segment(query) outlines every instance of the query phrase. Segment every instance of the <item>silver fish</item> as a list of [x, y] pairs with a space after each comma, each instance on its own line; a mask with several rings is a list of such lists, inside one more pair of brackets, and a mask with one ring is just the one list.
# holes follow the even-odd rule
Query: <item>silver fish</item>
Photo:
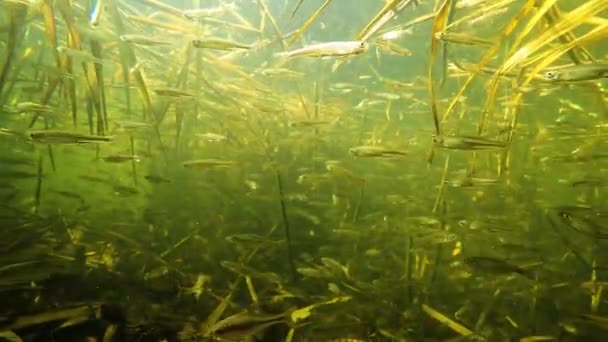
[[277, 240], [271, 239], [267, 237], [256, 234], [250, 233], [245, 233], [241, 234], [236, 234], [225, 237], [228, 242], [242, 246], [252, 247], [253, 248], [261, 246], [268, 246], [278, 244], [282, 244], [284, 240]]
[[194, 95], [188, 92], [179, 89], [169, 88], [155, 88], [157, 89], [153, 89], [154, 93], [155, 93], [160, 96], [171, 97], [194, 97]]
[[234, 161], [214, 159], [199, 159], [197, 160], [193, 160], [185, 161], [181, 164], [186, 168], [198, 168], [205, 169], [203, 168], [224, 167], [230, 167], [235, 165]]
[[517, 265], [513, 264], [506, 260], [501, 259], [492, 257], [480, 256], [473, 256], [464, 258], [464, 263], [468, 266], [478, 271], [493, 274], [502, 274], [517, 273], [526, 277], [530, 279], [534, 279], [534, 273]]
[[165, 177], [158, 175], [150, 174], [148, 175], [144, 175], [144, 178], [148, 181], [155, 184], [170, 183], [172, 183], [171, 179], [169, 179]]
[[152, 126], [151, 124], [143, 122], [129, 121], [116, 121], [115, 123], [117, 127], [121, 128], [121, 129], [129, 131], [134, 130], [145, 128], [151, 128]]
[[209, 17], [213, 17], [221, 15], [230, 10], [236, 10], [236, 4], [222, 4], [219, 7], [203, 8], [184, 10], [182, 13], [183, 16], [188, 19], [194, 21], [205, 18]]
[[89, 20], [91, 27], [96, 27], [99, 25], [102, 15], [103, 14], [105, 5], [104, 0], [97, 0], [90, 14], [89, 19]]
[[37, 130], [29, 132], [30, 141], [52, 144], [54, 143], [59, 144], [73, 144], [96, 143], [109, 142], [112, 138], [108, 136], [100, 136], [67, 131], [53, 130]]
[[194, 135], [209, 142], [223, 142], [227, 140], [227, 137], [224, 135], [213, 133], [198, 133]]
[[403, 156], [407, 155], [407, 152], [378, 146], [359, 146], [355, 147], [349, 148], [349, 152], [354, 155], [360, 157], [394, 157]]
[[277, 54], [277, 56], [286, 58], [303, 57], [342, 57], [362, 54], [368, 50], [368, 44], [364, 41], [335, 41], [333, 42], [327, 42], [306, 46], [302, 48]]
[[289, 315], [290, 311], [278, 314], [259, 314], [246, 311], [228, 317], [218, 322], [212, 326], [210, 331], [211, 335], [217, 337], [228, 340], [241, 340], [261, 333], [270, 326], [286, 322]]
[[200, 48], [218, 50], [224, 50], [229, 51], [239, 49], [251, 49], [252, 46], [228, 40], [213, 38], [208, 38], [206, 39], [197, 39], [192, 41], [192, 45], [196, 48]]
[[32, 102], [26, 102], [28, 101], [24, 102], [17, 103], [14, 107], [6, 107], [4, 111], [15, 113], [23, 113], [27, 112], [36, 113], [48, 113], [56, 111], [54, 107], [48, 105], [44, 105]]
[[435, 146], [448, 149], [461, 150], [498, 150], [503, 149], [507, 146], [506, 142], [499, 141], [473, 136], [466, 136], [462, 135], [460, 136], [435, 136], [433, 139]]
[[330, 121], [322, 120], [298, 120], [296, 121], [292, 121], [288, 123], [289, 127], [295, 128], [306, 127], [315, 127], [327, 125], [331, 123]]
[[550, 82], [573, 82], [594, 80], [602, 78], [608, 78], [608, 64], [594, 63], [585, 64], [565, 66], [551, 69], [544, 71], [541, 76], [543, 80]]
[[130, 161], [134, 161], [138, 162], [140, 161], [140, 157], [136, 155], [124, 154], [112, 154], [114, 155], [109, 155], [102, 158], [105, 162], [112, 163], [120, 163]]

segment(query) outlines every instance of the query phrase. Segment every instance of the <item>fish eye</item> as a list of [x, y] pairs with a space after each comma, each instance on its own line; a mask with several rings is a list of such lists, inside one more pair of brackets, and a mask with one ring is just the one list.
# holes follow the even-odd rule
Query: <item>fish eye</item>
[[366, 43], [363, 41], [361, 41], [360, 44], [360, 48], [365, 48], [366, 47]]
[[555, 71], [546, 71], [544, 75], [546, 79], [551, 79], [549, 80], [557, 79], [558, 77], [558, 73]]

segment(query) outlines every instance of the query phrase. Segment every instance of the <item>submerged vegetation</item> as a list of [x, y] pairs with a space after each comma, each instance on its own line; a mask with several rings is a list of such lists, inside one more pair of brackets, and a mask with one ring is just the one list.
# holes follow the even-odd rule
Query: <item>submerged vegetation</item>
[[608, 0], [215, 0], [87, 0], [0, 0], [0, 235], [0, 337], [10, 341], [586, 341], [608, 339], [608, 309], [602, 288], [608, 284], [608, 137]]

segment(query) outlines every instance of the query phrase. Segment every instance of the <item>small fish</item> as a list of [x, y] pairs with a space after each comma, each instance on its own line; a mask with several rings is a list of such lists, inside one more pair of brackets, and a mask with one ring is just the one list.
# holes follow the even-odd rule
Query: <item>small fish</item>
[[169, 88], [157, 88], [152, 90], [159, 96], [174, 97], [194, 97], [194, 95], [185, 91], [177, 89]]
[[362, 54], [368, 50], [368, 44], [364, 41], [335, 41], [333, 42], [328, 42], [310, 45], [302, 48], [277, 54], [277, 56], [286, 58], [303, 57], [342, 57]]
[[132, 44], [141, 45], [151, 46], [164, 45], [169, 45], [173, 44], [172, 42], [161, 40], [156, 39], [147, 35], [126, 34], [119, 37], [121, 41]]
[[608, 230], [601, 225], [587, 218], [582, 215], [576, 214], [573, 212], [568, 212], [562, 209], [557, 212], [558, 216], [562, 223], [563, 223], [570, 228], [582, 234], [592, 237], [596, 239], [608, 239]]
[[75, 132], [55, 130], [37, 130], [28, 132], [31, 141], [35, 142], [53, 144], [73, 144], [96, 143], [109, 142], [113, 138], [106, 136], [101, 136], [77, 133]]
[[579, 179], [568, 182], [571, 187], [587, 186], [598, 187], [604, 187], [608, 185], [608, 184], [605, 179], [597, 178], [582, 178], [584, 179]]
[[456, 234], [447, 231], [441, 230], [432, 230], [432, 231], [417, 233], [413, 234], [414, 238], [416, 239], [417, 243], [424, 245], [433, 245], [449, 243], [454, 241], [458, 238]]
[[348, 94], [353, 92], [353, 89], [351, 88], [341, 88], [343, 89], [331, 87], [330, 86], [329, 90], [335, 93], [342, 94]]
[[3, 0], [2, 2], [10, 6], [11, 5], [19, 5], [32, 6], [36, 4], [36, 1], [34, 0]]
[[352, 154], [359, 157], [395, 157], [408, 155], [406, 151], [396, 150], [384, 147], [378, 146], [358, 146], [356, 147], [351, 147], [348, 151]]
[[361, 89], [364, 88], [359, 85], [354, 84], [345, 82], [338, 82], [330, 85], [330, 89], [335, 91], [342, 90], [347, 90], [351, 91], [357, 88]]
[[277, 314], [263, 314], [244, 311], [228, 317], [216, 323], [211, 327], [210, 332], [211, 335], [219, 338], [230, 340], [240, 340], [260, 334], [269, 327], [274, 325], [288, 322], [288, 319], [291, 311]]
[[374, 96], [388, 100], [393, 100], [391, 101], [398, 100], [402, 97], [400, 95], [392, 93], [384, 92], [377, 92], [373, 93]]
[[369, 257], [374, 257], [378, 256], [382, 254], [382, 252], [380, 249], [374, 248], [370, 248], [365, 251], [364, 254]]
[[396, 44], [394, 42], [380, 39], [376, 39], [374, 42], [377, 47], [388, 52], [401, 56], [408, 57], [413, 55], [411, 51]]
[[139, 194], [139, 190], [133, 187], [119, 184], [114, 184], [113, 187], [115, 194], [120, 195], [134, 195]]
[[256, 234], [249, 233], [249, 234], [246, 233], [242, 234], [237, 234], [231, 235], [226, 237], [226, 240], [231, 243], [237, 244], [243, 246], [256, 247], [263, 246], [267, 246], [277, 244], [282, 244], [284, 240], [274, 240], [267, 237]]
[[97, 0], [89, 16], [89, 21], [90, 25], [94, 28], [98, 26], [101, 20], [103, 12], [104, 12], [105, 5], [104, 0]]
[[199, 274], [196, 279], [194, 283], [191, 287], [183, 289], [183, 293], [184, 293], [193, 295], [196, 300], [197, 300], [201, 297], [208, 287], [211, 280], [211, 277], [207, 275], [203, 274]]
[[44, 105], [32, 102], [20, 102], [13, 107], [8, 110], [17, 113], [23, 113], [27, 112], [34, 113], [48, 113], [56, 111], [54, 107], [48, 105]]
[[464, 33], [458, 32], [452, 32], [442, 31], [435, 34], [435, 38], [449, 43], [454, 43], [468, 45], [492, 45], [494, 42]]
[[213, 17], [221, 15], [227, 11], [236, 9], [236, 5], [234, 3], [230, 4], [223, 4], [217, 7], [192, 9], [182, 11], [183, 16], [188, 19], [194, 21], [202, 19], [209, 17]]
[[120, 128], [129, 131], [146, 128], [151, 128], [152, 126], [151, 124], [142, 122], [130, 121], [116, 121], [115, 124]]
[[199, 138], [203, 139], [209, 142], [223, 142], [227, 140], [227, 137], [223, 135], [214, 133], [198, 133], [194, 135]]
[[503, 149], [507, 146], [506, 142], [499, 141], [473, 136], [463, 136], [435, 136], [433, 139], [435, 146], [448, 149], [461, 150], [499, 150]]
[[297, 268], [296, 271], [306, 277], [313, 278], [329, 278], [332, 276], [330, 272], [328, 270], [324, 269], [315, 268], [307, 267], [300, 267], [302, 268]]
[[202, 168], [225, 167], [230, 167], [236, 164], [234, 161], [214, 159], [201, 159], [197, 160], [191, 160], [182, 162], [183, 167], [188, 168]]
[[543, 80], [550, 82], [573, 82], [594, 80], [604, 78], [608, 78], [608, 64], [594, 63], [589, 63], [587, 64], [583, 64], [558, 67], [544, 71], [541, 76]]
[[112, 163], [121, 163], [129, 161], [134, 161], [138, 162], [140, 161], [140, 157], [136, 155], [124, 154], [112, 154], [114, 155], [109, 155], [102, 158], [105, 162]]
[[507, 261], [500, 259], [492, 257], [478, 256], [468, 257], [464, 259], [464, 263], [469, 266], [477, 270], [488, 273], [503, 274], [516, 273], [524, 276], [530, 279], [534, 279], [534, 275], [530, 271], [524, 269], [519, 266], [512, 264]]
[[258, 190], [260, 186], [259, 187], [259, 183], [253, 180], [245, 180], [244, 182], [248, 189], [252, 191]]
[[294, 128], [307, 127], [315, 127], [327, 125], [331, 123], [330, 121], [320, 120], [299, 120], [297, 121], [293, 121], [289, 122], [288, 126]]
[[329, 271], [336, 277], [340, 277], [345, 276], [347, 280], [351, 278], [349, 271], [349, 267], [341, 264], [336, 260], [328, 257], [322, 257], [321, 262], [325, 268]]
[[445, 181], [445, 183], [452, 187], [471, 187], [482, 186], [493, 185], [498, 184], [499, 180], [497, 179], [480, 178], [470, 177], [465, 177], [465, 178], [448, 181]]
[[380, 100], [374, 100], [364, 99], [358, 103], [354, 108], [358, 110], [365, 109], [369, 108], [369, 107], [381, 105], [385, 105], [386, 101]]
[[257, 71], [256, 72], [262, 75], [272, 77], [279, 77], [286, 78], [290, 77], [295, 78], [302, 77], [306, 74], [304, 73], [284, 68], [268, 68]]
[[309, 186], [313, 188], [317, 188], [321, 183], [331, 181], [331, 175], [329, 174], [309, 173], [306, 173], [299, 175], [296, 181], [299, 185]]
[[570, 100], [566, 99], [559, 99], [559, 102], [564, 105], [573, 110], [583, 113], [586, 111], [583, 107], [575, 103]]
[[219, 39], [211, 38], [204, 39], [197, 39], [192, 41], [192, 45], [196, 48], [210, 49], [217, 50], [223, 50], [228, 51], [240, 49], [251, 49], [251, 46], [244, 44], [228, 40]]

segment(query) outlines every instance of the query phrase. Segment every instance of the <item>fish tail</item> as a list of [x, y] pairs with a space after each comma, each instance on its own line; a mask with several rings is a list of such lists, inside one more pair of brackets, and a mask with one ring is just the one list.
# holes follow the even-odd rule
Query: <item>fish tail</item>
[[276, 67], [280, 67], [287, 63], [289, 61], [290, 57], [290, 56], [289, 52], [281, 52], [273, 54], [273, 56], [276, 62]]
[[333, 64], [331, 68], [331, 72], [333, 73], [336, 72], [339, 67], [345, 62], [346, 62], [346, 58], [338, 58]]
[[273, 56], [276, 59], [285, 59], [289, 58], [289, 52], [277, 52], [279, 53], [274, 53]]

